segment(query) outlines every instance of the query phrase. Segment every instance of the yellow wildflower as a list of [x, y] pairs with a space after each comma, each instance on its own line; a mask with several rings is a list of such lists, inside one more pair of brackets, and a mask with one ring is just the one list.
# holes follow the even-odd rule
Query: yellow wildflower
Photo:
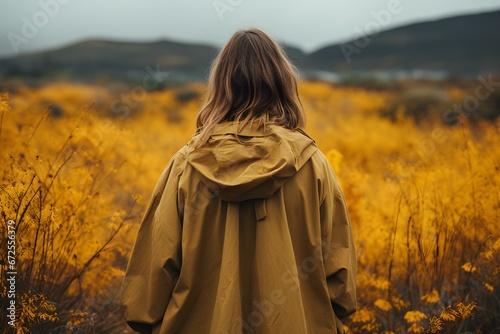
[[460, 302], [457, 306], [457, 310], [461, 317], [463, 319], [467, 318], [473, 315], [473, 312], [476, 308], [476, 303], [474, 302], [464, 303]]
[[8, 112], [11, 110], [9, 105], [8, 102], [9, 98], [9, 94], [6, 92], [0, 92], [0, 112]]
[[445, 321], [449, 321], [451, 322], [456, 320], [460, 315], [459, 313], [450, 306], [447, 307], [442, 309], [444, 310], [441, 313], [440, 318], [444, 320]]
[[423, 313], [417, 310], [413, 310], [415, 311], [409, 311], [405, 314], [404, 318], [407, 322], [412, 323], [416, 323], [427, 318], [427, 316]]
[[375, 306], [380, 309], [384, 311], [388, 311], [392, 309], [392, 305], [387, 300], [381, 299], [377, 299], [374, 303]]
[[422, 326], [418, 325], [415, 323], [413, 323], [408, 329], [408, 333], [423, 333], [424, 329]]
[[373, 310], [365, 308], [363, 308], [354, 313], [354, 314], [351, 319], [353, 323], [367, 323], [372, 322], [376, 320], [375, 314]]
[[142, 203], [142, 196], [139, 194], [133, 194], [132, 197], [133, 198], [135, 202], [140, 203]]
[[471, 264], [471, 262], [469, 262], [465, 263], [462, 267], [463, 270], [464, 268], [464, 271], [469, 272], [475, 272], [476, 270], [476, 269], [475, 265]]
[[429, 325], [427, 331], [428, 333], [432, 333], [432, 334], [436, 333], [440, 333], [440, 332], [443, 328], [443, 322], [441, 319], [441, 318], [434, 317], [430, 320]]
[[437, 303], [440, 299], [439, 292], [438, 294], [437, 290], [434, 290], [429, 293], [422, 296], [421, 299], [423, 301], [428, 304], [435, 303]]

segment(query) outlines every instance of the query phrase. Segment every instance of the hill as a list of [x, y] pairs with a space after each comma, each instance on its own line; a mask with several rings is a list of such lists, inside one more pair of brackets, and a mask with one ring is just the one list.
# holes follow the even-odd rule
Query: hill
[[51, 51], [22, 55], [16, 57], [0, 60], [0, 72], [4, 75], [21, 75], [41, 76], [63, 74], [86, 79], [104, 75], [138, 78], [144, 77], [150, 71], [167, 73], [172, 77], [186, 80], [201, 79], [207, 75], [211, 59], [217, 54], [218, 49], [212, 46], [190, 44], [167, 41], [160, 41], [149, 43], [140, 43], [99, 40], [89, 40]]
[[356, 40], [324, 47], [307, 56], [304, 63], [304, 68], [336, 72], [357, 71], [406, 71], [411, 70], [444, 71], [454, 74], [472, 74], [485, 71], [500, 71], [500, 15], [500, 11], [449, 18], [436, 21], [419, 23], [385, 31]]
[[[357, 40], [326, 46], [310, 54], [306, 54], [296, 47], [284, 46], [292, 60], [306, 76], [336, 78], [338, 74], [365, 73], [387, 73], [421, 71], [437, 71], [450, 75], [473, 75], [484, 72], [500, 72], [500, 11], [469, 15], [413, 24], [362, 37]], [[168, 73], [168, 80], [177, 81], [204, 80], [208, 74], [210, 62], [218, 52], [218, 48], [210, 45], [190, 44], [162, 40], [148, 43], [124, 42], [97, 40], [88, 40], [59, 49], [18, 56], [0, 60], [0, 77], [20, 76], [24, 77], [67, 76], [84, 80], [107, 76], [114, 78], [140, 80], [150, 71]]]

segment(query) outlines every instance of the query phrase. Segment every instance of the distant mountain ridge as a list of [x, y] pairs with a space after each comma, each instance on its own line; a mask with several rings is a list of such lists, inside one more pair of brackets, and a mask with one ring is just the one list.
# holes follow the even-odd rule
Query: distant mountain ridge
[[167, 72], [172, 76], [185, 77], [186, 80], [199, 79], [207, 74], [211, 59], [217, 54], [218, 49], [212, 46], [191, 44], [167, 41], [160, 41], [148, 43], [126, 42], [121, 42], [101, 40], [88, 40], [55, 50], [31, 54], [0, 60], [0, 74], [7, 75], [21, 75], [25, 74], [42, 75], [61, 72], [80, 77], [97, 77], [101, 75], [108, 75], [120, 77], [136, 77], [147, 74], [146, 68], [150, 67], [158, 71]]
[[[500, 11], [461, 16], [426, 22], [418, 23], [388, 30], [353, 41], [326, 46], [314, 52], [307, 54], [295, 47], [285, 46], [289, 57], [304, 74], [327, 73], [336, 74], [366, 72], [423, 71], [442, 71], [452, 75], [472, 75], [483, 72], [500, 72]], [[211, 61], [217, 54], [218, 48], [214, 46], [166, 41], [146, 43], [89, 40], [54, 50], [17, 56], [0, 60], [0, 77], [17, 76], [42, 76], [64, 74], [79, 78], [94, 78], [104, 75], [118, 78], [131, 77], [139, 78], [145, 75], [147, 67], [167, 73], [172, 80], [188, 81], [193, 80], [203, 80], [207, 77]], [[345, 50], [358, 50], [348, 54]]]
[[[419, 70], [437, 71], [442, 70], [456, 74], [465, 74], [473, 72], [492, 71], [500, 72], [500, 11], [455, 17], [427, 22], [417, 23], [381, 32], [374, 36], [368, 36], [369, 41], [366, 46], [360, 48], [366, 41], [361, 38], [359, 42], [351, 41], [343, 45], [338, 44], [322, 48], [307, 56], [303, 68], [310, 69], [322, 68], [322, 70], [335, 72], [352, 71], [382, 70], [389, 71], [418, 69]], [[355, 51], [350, 52], [351, 63], [347, 61], [345, 54], [349, 55], [349, 47], [353, 47]]]

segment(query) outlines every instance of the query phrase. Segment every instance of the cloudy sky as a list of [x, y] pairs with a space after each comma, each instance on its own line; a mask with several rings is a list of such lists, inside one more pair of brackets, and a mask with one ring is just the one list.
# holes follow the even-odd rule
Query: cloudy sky
[[132, 41], [152, 41], [162, 39], [222, 45], [235, 30], [254, 26], [263, 29], [280, 41], [299, 47], [306, 51], [312, 51], [322, 46], [336, 42], [345, 41], [357, 36], [369, 22], [378, 22], [382, 28], [386, 29], [411, 23], [464, 14], [500, 10], [500, 0], [306, 0], [100, 0], [2, 0], [0, 16], [0, 57], [54, 48], [92, 38]]

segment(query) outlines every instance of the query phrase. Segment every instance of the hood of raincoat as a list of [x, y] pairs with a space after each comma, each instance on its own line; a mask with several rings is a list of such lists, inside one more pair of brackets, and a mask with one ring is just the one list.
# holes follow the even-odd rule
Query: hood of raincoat
[[187, 145], [186, 155], [187, 161], [199, 174], [203, 182], [224, 201], [235, 202], [270, 197], [291, 177], [300, 170], [309, 159], [317, 150], [315, 142], [302, 130], [291, 130], [275, 124], [259, 125], [255, 122], [250, 122], [243, 127], [235, 122], [225, 122], [217, 125], [214, 129], [206, 144], [198, 148], [194, 148], [194, 141], [196, 137]]

